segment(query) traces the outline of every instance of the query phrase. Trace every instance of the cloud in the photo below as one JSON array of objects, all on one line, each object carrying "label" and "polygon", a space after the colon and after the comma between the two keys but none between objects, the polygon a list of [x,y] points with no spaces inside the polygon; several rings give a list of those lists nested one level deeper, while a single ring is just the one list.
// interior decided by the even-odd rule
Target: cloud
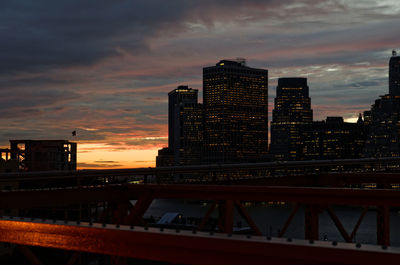
[{"label": "cloud", "polygon": [[[0,102],[0,145],[6,145],[9,139],[69,139],[84,143],[101,143],[108,150],[144,149],[165,146],[167,133],[167,93],[181,84],[199,89],[202,94],[202,67],[212,65],[224,58],[246,57],[250,66],[269,69],[270,81],[269,110],[271,110],[277,78],[287,76],[304,76],[308,78],[315,117],[322,119],[336,108],[341,110],[340,115],[348,115],[372,104],[375,98],[387,91],[387,63],[391,48],[399,47],[400,37],[397,31],[400,11],[395,1],[379,1],[305,0],[300,2],[293,0],[213,0],[195,1],[181,0],[115,1],[44,0],[40,1],[0,1],[0,33],[2,37],[0,44]],[[75,139],[70,135],[73,130],[78,131]]]},{"label": "cloud", "polygon": [[88,169],[92,168],[94,169],[99,168],[97,169],[112,168],[119,168],[124,165],[114,162],[104,161],[94,161],[97,163],[91,163],[79,162],[77,163],[77,167],[81,169]]}]

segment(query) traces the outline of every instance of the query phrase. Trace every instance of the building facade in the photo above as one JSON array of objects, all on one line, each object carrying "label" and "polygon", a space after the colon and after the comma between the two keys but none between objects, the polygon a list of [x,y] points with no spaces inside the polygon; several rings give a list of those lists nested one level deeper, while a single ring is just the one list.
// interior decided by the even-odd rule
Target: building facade
[{"label": "building facade", "polygon": [[344,159],[360,158],[362,155],[365,142],[365,131],[364,121],[360,117],[357,123],[352,123],[344,122],[343,117],[327,117],[325,121],[315,121],[311,124],[303,125],[302,129],[303,147],[303,159],[308,160]]},{"label": "building facade", "polygon": [[244,60],[222,60],[214,66],[203,68],[203,93],[204,115],[204,153],[205,163],[230,163],[253,162],[262,160],[267,154],[268,150],[268,71],[263,69],[249,68],[246,64]]},{"label": "building facade", "polygon": [[10,157],[7,156],[10,160],[17,161],[18,167],[20,171],[55,171],[76,170],[77,164],[77,144],[75,143],[64,140],[10,140],[10,150],[9,148]]},{"label": "building facade", "polygon": [[393,49],[392,56],[389,62],[389,94],[393,96],[400,96],[400,56],[398,56],[396,51],[394,50]]},{"label": "building facade", "polygon": [[385,157],[400,156],[400,141],[399,137],[400,133],[400,96],[396,96],[388,94],[376,100],[371,109],[371,122],[369,128],[369,133],[366,140],[364,157]]},{"label": "building facade", "polygon": [[400,56],[397,55],[396,51],[392,51],[392,56],[389,61],[389,94],[382,96],[378,99],[375,102],[372,106],[370,112],[371,116],[369,129],[369,133],[366,140],[364,156],[367,157],[385,157],[400,156],[400,141],[399,137],[400,133]]},{"label": "building facade", "polygon": [[161,156],[166,158],[166,160],[160,157],[160,162],[158,164],[168,165],[167,161],[171,162],[171,159],[167,159],[172,153],[172,163],[170,166],[201,164],[201,157],[203,137],[203,125],[202,104],[198,103],[198,90],[190,88],[187,86],[180,86],[168,94],[169,98],[168,105],[168,119],[169,143],[168,147],[171,151],[164,150]]},{"label": "building facade", "polygon": [[302,131],[303,126],[312,124],[313,120],[313,112],[311,108],[311,100],[309,96],[309,88],[307,84],[307,79],[297,77],[295,78],[279,78],[276,93],[276,97],[274,103],[274,109],[272,114],[271,131],[271,140],[270,151],[272,156],[278,160],[303,160],[303,145],[304,143]]}]

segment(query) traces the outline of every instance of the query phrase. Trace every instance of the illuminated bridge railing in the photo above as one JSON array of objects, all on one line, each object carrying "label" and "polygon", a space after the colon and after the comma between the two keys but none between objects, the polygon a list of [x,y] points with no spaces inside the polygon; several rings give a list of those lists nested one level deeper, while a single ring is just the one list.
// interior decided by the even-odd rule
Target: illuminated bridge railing
[{"label": "illuminated bridge railing", "polygon": [[68,222],[53,220],[30,220],[5,217],[0,220],[0,241],[18,244],[22,252],[29,256],[32,264],[42,264],[25,245],[62,249],[66,251],[72,251],[68,260],[67,264],[75,264],[79,256],[84,252],[111,255],[113,264],[127,264],[127,258],[151,260],[176,264],[210,265],[231,264],[235,265],[250,264],[256,265],[261,264],[351,264],[355,265],[398,264],[400,257],[400,248],[345,243],[276,238],[256,236],[237,235],[191,231],[183,231],[168,229],[118,225],[108,225],[97,223],[77,222]]}]

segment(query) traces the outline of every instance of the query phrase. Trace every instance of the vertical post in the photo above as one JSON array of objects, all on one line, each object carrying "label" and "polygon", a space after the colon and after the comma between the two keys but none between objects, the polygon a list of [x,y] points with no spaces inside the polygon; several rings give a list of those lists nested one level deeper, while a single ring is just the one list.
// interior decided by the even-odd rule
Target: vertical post
[{"label": "vertical post", "polygon": [[319,212],[318,205],[307,205],[305,209],[305,238],[309,240],[318,240],[319,238]]},{"label": "vertical post", "polygon": [[227,233],[231,234],[233,231],[233,224],[234,220],[233,211],[233,200],[228,200],[224,203],[226,203],[225,208],[225,221],[224,225],[225,233]]},{"label": "vertical post", "polygon": [[148,178],[147,174],[145,175],[144,176],[143,183],[146,184],[148,183]]},{"label": "vertical post", "polygon": [[219,211],[218,224],[219,228],[221,232],[231,234],[233,231],[233,200],[228,200],[224,201],[220,201],[218,211]]},{"label": "vertical post", "polygon": [[389,246],[390,244],[390,215],[389,206],[378,206],[377,209],[377,244],[380,245],[384,245]]}]

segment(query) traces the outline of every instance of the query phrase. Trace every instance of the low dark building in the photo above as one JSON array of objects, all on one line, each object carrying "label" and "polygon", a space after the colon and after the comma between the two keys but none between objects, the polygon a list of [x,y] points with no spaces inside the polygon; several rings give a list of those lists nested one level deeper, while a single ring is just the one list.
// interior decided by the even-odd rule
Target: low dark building
[{"label": "low dark building", "polygon": [[337,159],[344,159],[359,158],[362,156],[365,139],[365,128],[363,120],[361,119],[356,123],[352,123],[344,122],[343,117],[327,117],[326,121],[316,121],[311,124],[303,125],[301,129],[303,141],[303,160],[314,160]]},{"label": "low dark building", "polygon": [[371,122],[369,128],[369,133],[366,140],[364,157],[385,157],[400,156],[400,141],[399,137],[400,133],[400,96],[396,96],[388,94],[377,99],[371,109]]},{"label": "low dark building", "polygon": [[64,140],[10,140],[10,160],[18,161],[19,170],[24,171],[41,171],[64,170],[76,170],[77,162],[77,144],[75,143]]},{"label": "low dark building", "polygon": [[156,167],[169,167],[174,165],[174,156],[172,150],[167,147],[159,150],[158,151],[158,155],[156,158]]}]

